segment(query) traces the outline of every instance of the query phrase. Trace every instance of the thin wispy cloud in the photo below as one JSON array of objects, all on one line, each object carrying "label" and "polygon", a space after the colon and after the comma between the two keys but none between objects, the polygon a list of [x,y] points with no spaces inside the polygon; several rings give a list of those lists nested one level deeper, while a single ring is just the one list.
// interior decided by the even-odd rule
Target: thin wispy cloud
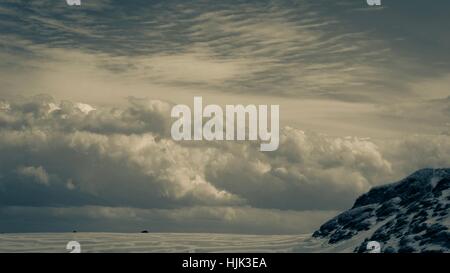
[{"label": "thin wispy cloud", "polygon": [[[388,39],[406,36],[399,30],[398,37],[381,37],[371,23],[365,29],[351,24],[348,18],[355,18],[355,23],[359,24],[360,12],[335,4],[319,5],[313,1],[299,1],[295,3],[249,2],[237,2],[232,5],[224,4],[210,5],[198,2],[168,3],[116,3],[102,2],[94,5],[89,3],[76,11],[68,9],[64,3],[53,5],[46,1],[35,1],[42,4],[27,5],[21,2],[11,1],[3,4],[10,14],[4,16],[13,20],[1,20],[5,27],[2,34],[7,38],[13,35],[28,42],[20,49],[38,53],[32,45],[76,50],[95,55],[106,56],[112,60],[107,67],[112,72],[134,74],[137,79],[170,86],[183,86],[187,84],[204,89],[246,94],[250,93],[350,101],[380,102],[412,95],[398,78],[410,79],[414,77],[401,69],[415,69],[420,72],[420,65],[404,54],[393,55],[397,45]],[[218,82],[217,76],[209,77],[214,72],[223,75]],[[20,21],[12,15],[22,15]],[[4,46],[8,47],[8,42],[4,41]]]}]

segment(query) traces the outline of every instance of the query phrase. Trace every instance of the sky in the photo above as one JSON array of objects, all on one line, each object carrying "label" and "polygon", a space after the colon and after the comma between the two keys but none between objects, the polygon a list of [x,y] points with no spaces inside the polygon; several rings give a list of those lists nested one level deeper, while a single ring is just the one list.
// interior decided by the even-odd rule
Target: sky
[{"label": "sky", "polygon": [[[362,0],[323,1],[317,0],[266,1],[146,1],[82,0],[82,6],[68,6],[64,0],[34,1],[0,0],[0,232],[116,231],[135,232],[144,229],[156,232],[210,232],[268,234],[294,234],[311,232],[326,220],[351,206],[356,198],[372,187],[395,181],[421,168],[450,167],[450,38],[447,27],[450,23],[448,1],[382,0],[381,7],[370,7]],[[202,96],[205,104],[280,104],[280,147],[275,152],[260,152],[258,143],[249,142],[176,142],[170,138],[171,106],[182,103],[192,105],[194,96]]]}]

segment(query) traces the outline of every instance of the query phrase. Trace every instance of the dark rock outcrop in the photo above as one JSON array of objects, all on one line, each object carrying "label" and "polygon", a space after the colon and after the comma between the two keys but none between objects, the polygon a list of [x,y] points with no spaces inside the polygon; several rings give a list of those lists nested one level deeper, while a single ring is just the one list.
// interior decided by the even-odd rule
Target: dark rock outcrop
[{"label": "dark rock outcrop", "polygon": [[366,246],[368,241],[377,241],[381,244],[383,252],[450,252],[450,219],[449,215],[450,209],[450,169],[422,169],[400,181],[395,183],[374,188],[358,198],[351,209],[339,215],[325,223],[312,236],[320,238],[326,238],[331,245],[343,242],[359,234],[366,235],[355,249],[355,252],[367,252]]}]

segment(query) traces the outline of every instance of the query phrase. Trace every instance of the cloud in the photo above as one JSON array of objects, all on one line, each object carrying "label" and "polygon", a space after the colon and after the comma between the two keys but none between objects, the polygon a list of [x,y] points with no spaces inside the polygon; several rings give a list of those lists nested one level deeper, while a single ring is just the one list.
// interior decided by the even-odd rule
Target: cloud
[{"label": "cloud", "polygon": [[[1,101],[0,113],[0,207],[28,207],[32,206],[61,208],[94,206],[103,207],[125,207],[138,210],[163,210],[188,226],[197,217],[203,219],[199,212],[219,214],[223,222],[237,213],[240,219],[244,219],[254,212],[262,220],[266,214],[274,216],[282,211],[295,211],[292,216],[308,211],[331,211],[342,210],[350,206],[355,198],[373,186],[397,180],[417,169],[425,167],[444,167],[449,165],[450,139],[448,135],[419,135],[387,140],[380,140],[357,137],[339,137],[307,132],[291,127],[282,127],[279,148],[276,152],[260,153],[257,142],[174,142],[167,131],[171,124],[170,113],[171,103],[145,99],[129,98],[126,105],[113,107],[58,100],[46,95]],[[204,207],[191,215],[192,219],[182,217],[196,207]],[[251,225],[242,220],[238,220],[241,225]],[[222,210],[218,207],[228,207],[232,209]],[[278,226],[275,230],[287,228]],[[35,183],[23,183],[29,180]]]},{"label": "cloud", "polygon": [[[363,32],[351,31],[339,32],[340,19],[318,8],[308,1],[302,1],[298,5],[289,9],[281,5],[269,4],[265,7],[243,3],[220,10],[205,11],[193,19],[189,34],[194,46],[205,48],[214,53],[211,57],[232,59],[239,58],[251,63],[251,70],[244,70],[245,73],[226,82],[224,91],[264,93],[301,97],[332,98],[348,101],[372,100],[371,89],[379,76],[386,72],[376,64],[384,60],[389,51],[386,45]],[[353,61],[348,62],[350,55]]]},{"label": "cloud", "polygon": [[[88,97],[114,93],[103,82],[117,81],[126,86],[128,82],[180,88],[192,87],[198,90],[211,90],[234,94],[259,94],[359,102],[382,102],[401,99],[405,95],[412,95],[397,78],[409,76],[393,68],[418,66],[397,55],[394,67],[391,61],[393,57],[388,39],[384,40],[367,30],[356,28],[354,24],[345,21],[348,16],[347,9],[331,3],[320,5],[304,0],[294,4],[272,3],[251,3],[240,1],[231,5],[223,4],[214,6],[197,3],[144,3],[137,9],[131,4],[102,2],[98,4],[88,4],[76,12],[72,12],[62,3],[54,5],[47,1],[27,6],[27,12],[17,10],[22,4],[16,2],[17,8],[8,7],[10,13],[23,15],[24,22],[10,21],[19,31],[15,32],[3,31],[5,52],[22,74],[26,72],[35,84],[30,87],[51,90],[53,95],[68,91],[73,86],[82,87]],[[14,74],[0,79],[19,90],[26,84],[11,80]],[[40,37],[23,26],[32,25],[40,29]],[[5,66],[3,75],[11,73],[11,66]],[[83,83],[73,79],[84,78]],[[353,12],[351,18],[358,18]],[[29,67],[39,68],[37,72]]]},{"label": "cloud", "polygon": [[16,99],[11,102],[0,101],[3,109],[0,113],[0,124],[6,128],[19,128],[25,125],[30,127],[49,128],[51,127],[63,131],[74,131],[78,130],[96,133],[122,133],[127,134],[149,132],[162,135],[166,135],[170,132],[168,128],[170,119],[170,104],[166,102],[155,100],[138,99],[131,97],[128,98],[128,107],[124,108],[101,108],[97,109],[88,104],[78,102],[64,101],[56,103],[54,99],[47,95],[38,95],[36,96]]},{"label": "cloud", "polygon": [[[257,143],[209,142],[196,143],[172,141],[167,131],[171,123],[169,112],[171,107],[169,103],[144,99],[130,98],[127,106],[110,108],[83,105],[91,111],[80,111],[79,104],[68,101],[56,102],[53,98],[42,95],[17,101],[3,101],[2,120],[1,141],[3,152],[4,172],[26,165],[41,166],[57,176],[65,186],[70,178],[76,182],[76,187],[82,191],[95,196],[101,195],[108,202],[146,207],[167,202],[175,204],[249,204],[257,207],[306,209],[343,207],[359,194],[397,174],[392,161],[397,151],[403,153],[407,142],[399,143],[388,158],[382,147],[369,139],[354,137],[334,137],[306,132],[290,127],[284,127],[281,133],[280,148],[274,153],[262,153],[255,149]],[[431,150],[426,153],[435,157],[435,151]],[[13,158],[7,153],[15,153]]]},{"label": "cloud", "polygon": [[433,135],[417,134],[404,137],[404,138],[391,141],[383,145],[383,153],[390,158],[394,168],[400,173],[411,173],[416,170],[422,168],[448,168],[450,165],[450,160],[448,156],[450,149],[450,135],[446,134]]},{"label": "cloud", "polygon": [[49,183],[49,176],[43,167],[41,166],[37,167],[30,166],[26,167],[20,167],[17,169],[17,173],[22,176],[30,178],[40,184],[47,185],[48,187]]},{"label": "cloud", "polygon": [[235,153],[221,153],[217,159],[209,164],[206,170],[208,180],[217,185],[239,196],[245,196],[251,205],[262,207],[266,207],[306,209],[321,209],[344,208],[352,198],[367,190],[372,186],[391,176],[392,172],[391,165],[382,155],[377,145],[367,139],[355,138],[334,138],[312,133],[308,134],[300,130],[289,127],[285,127],[282,131],[280,147],[276,152],[264,154],[255,152],[253,147],[246,147]]},{"label": "cloud", "polygon": [[142,209],[126,207],[111,207],[89,206],[56,208],[52,207],[13,207],[0,207],[0,218],[9,220],[0,224],[0,231],[5,232],[70,232],[74,230],[81,232],[85,231],[94,232],[139,232],[144,229],[153,232],[204,232],[252,234],[301,234],[308,233],[319,227],[321,223],[338,213],[337,211],[289,211],[271,210],[243,207],[194,207],[171,209]]},{"label": "cloud", "polygon": [[[420,134],[436,135],[443,134],[448,134],[450,122],[450,97],[448,96],[431,99],[412,100],[406,99],[402,102],[397,102],[389,103],[377,107],[377,110],[373,112],[374,116],[372,124],[378,123],[383,124],[385,130],[389,130],[391,132],[402,132],[409,135]],[[432,85],[437,87],[440,83],[442,87],[447,85],[440,80],[436,80]],[[434,92],[430,89],[422,89],[423,92]],[[442,88],[438,88],[438,92],[442,93]]]}]

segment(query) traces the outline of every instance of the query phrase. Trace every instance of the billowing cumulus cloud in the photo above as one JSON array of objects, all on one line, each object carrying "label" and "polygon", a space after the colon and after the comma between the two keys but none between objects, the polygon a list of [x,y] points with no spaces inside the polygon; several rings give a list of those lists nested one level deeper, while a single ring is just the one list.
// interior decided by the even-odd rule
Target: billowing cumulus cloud
[{"label": "billowing cumulus cloud", "polygon": [[[79,102],[57,101],[50,96],[41,95],[8,101],[2,100],[0,115],[0,205],[7,207],[25,207],[36,206],[64,208],[86,206],[111,207],[126,207],[139,210],[156,210],[164,212],[165,218],[177,211],[189,211],[196,207],[203,207],[224,222],[237,212],[254,211],[261,215],[270,214],[276,211],[295,211],[302,215],[302,211],[335,211],[348,207],[358,195],[375,185],[397,179],[418,168],[433,166],[444,166],[449,164],[450,139],[448,135],[431,136],[421,135],[398,140],[380,141],[355,137],[335,137],[304,131],[290,127],[284,127],[281,132],[279,149],[274,152],[260,152],[255,142],[174,142],[166,132],[170,126],[170,103],[145,99],[130,98],[126,106],[110,107],[83,104]],[[193,221],[200,216],[198,209],[187,221]],[[237,221],[244,219],[244,214],[237,213]],[[220,212],[226,207],[230,208],[231,214]],[[273,230],[288,228],[283,225]]]}]

